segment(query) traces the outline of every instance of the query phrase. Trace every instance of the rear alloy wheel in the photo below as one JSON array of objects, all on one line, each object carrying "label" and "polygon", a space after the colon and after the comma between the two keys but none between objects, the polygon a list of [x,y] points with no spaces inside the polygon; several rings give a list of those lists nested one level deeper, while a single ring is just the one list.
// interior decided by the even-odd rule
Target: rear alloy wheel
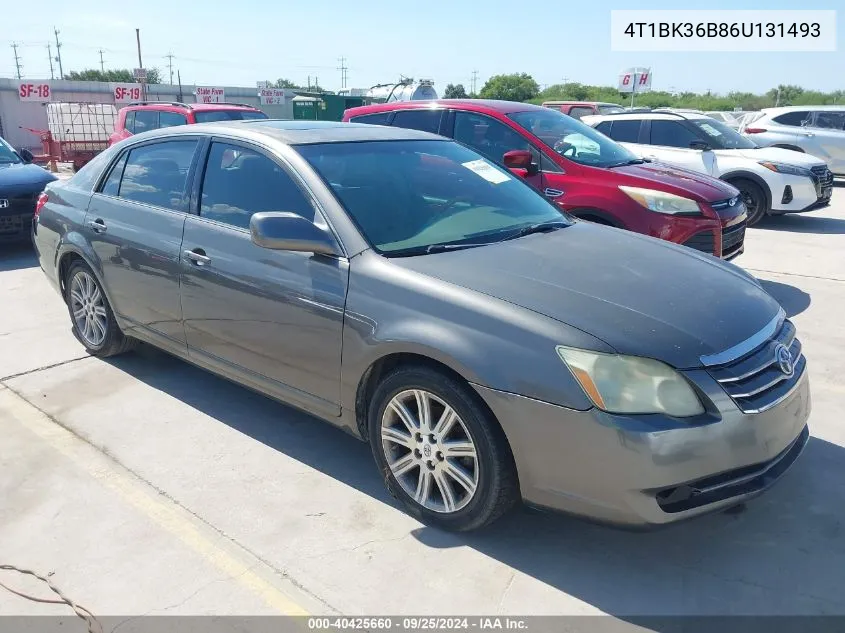
[{"label": "rear alloy wheel", "polygon": [[127,351],[134,346],[135,341],[123,335],[119,328],[106,298],[94,274],[88,266],[78,260],[71,265],[66,278],[66,301],[72,322],[74,335],[93,356],[106,357]]},{"label": "rear alloy wheel", "polygon": [[471,530],[490,523],[512,506],[519,497],[513,460],[501,429],[463,384],[426,367],[400,367],[385,378],[374,393],[369,420],[370,439],[374,456],[392,493],[404,503],[411,514],[428,523],[451,530]]},{"label": "rear alloy wheel", "polygon": [[747,225],[750,226],[757,224],[768,212],[767,198],[762,188],[753,181],[744,179],[735,180],[730,183],[739,190],[747,211]]}]

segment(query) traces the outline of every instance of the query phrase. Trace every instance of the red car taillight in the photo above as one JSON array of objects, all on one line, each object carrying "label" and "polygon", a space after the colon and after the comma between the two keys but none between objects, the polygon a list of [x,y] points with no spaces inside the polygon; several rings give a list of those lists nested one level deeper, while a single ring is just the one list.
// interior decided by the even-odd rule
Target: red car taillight
[{"label": "red car taillight", "polygon": [[764,128],[748,127],[743,131],[747,134],[765,133],[767,130]]},{"label": "red car taillight", "polygon": [[35,208],[34,217],[37,220],[42,209],[48,200],[48,195],[46,192],[42,192],[39,196],[37,200]]}]

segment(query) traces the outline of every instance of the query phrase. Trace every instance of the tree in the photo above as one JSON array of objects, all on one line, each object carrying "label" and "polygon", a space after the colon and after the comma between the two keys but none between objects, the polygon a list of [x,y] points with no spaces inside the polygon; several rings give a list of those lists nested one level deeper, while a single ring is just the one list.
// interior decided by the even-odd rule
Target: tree
[{"label": "tree", "polygon": [[[136,83],[132,71],[128,69],[112,69],[104,71],[96,69],[87,69],[82,71],[71,71],[63,77],[64,79],[72,81],[92,81],[122,83]],[[147,71],[147,78],[146,82],[149,84],[161,84],[160,71],[156,68],[149,68]]]},{"label": "tree", "polygon": [[525,73],[515,74],[495,75],[489,79],[481,90],[480,96],[484,98],[497,99],[522,102],[535,98],[540,94],[538,83],[531,76]]},{"label": "tree", "polygon": [[271,85],[276,88],[285,89],[299,89],[303,88],[292,81],[284,78],[279,78],[274,82],[267,82]]},{"label": "tree", "polygon": [[449,99],[466,99],[468,96],[464,87],[462,84],[452,85],[454,84],[447,84],[444,94],[444,98]]}]

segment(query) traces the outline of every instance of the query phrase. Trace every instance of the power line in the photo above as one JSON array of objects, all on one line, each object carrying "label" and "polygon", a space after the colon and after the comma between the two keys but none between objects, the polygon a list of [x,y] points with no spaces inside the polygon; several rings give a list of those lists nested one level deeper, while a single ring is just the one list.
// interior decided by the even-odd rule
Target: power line
[{"label": "power line", "polygon": [[105,73],[104,72],[104,61],[103,56],[104,50],[99,48],[98,52],[100,57],[101,72]]},{"label": "power line", "polygon": [[348,68],[345,64],[346,60],[345,56],[338,59],[341,65],[336,69],[341,71],[341,89],[345,89],[347,85],[347,74]]},{"label": "power line", "polygon": [[174,55],[171,52],[164,56],[164,57],[168,58],[168,62],[170,81],[170,85],[173,85],[173,59]]},{"label": "power line", "polygon": [[54,76],[53,59],[52,55],[51,44],[48,42],[46,46],[48,51],[48,58],[50,66],[50,70],[51,80],[54,80]]},{"label": "power line", "polygon": [[57,51],[57,55],[56,59],[58,63],[59,67],[60,78],[64,80],[64,75],[63,71],[61,55],[61,47],[62,45],[59,40],[59,32],[54,26],[54,31],[56,42]]},{"label": "power line", "polygon": [[21,78],[21,71],[22,65],[20,62],[20,58],[17,51],[18,44],[13,42],[11,46],[14,52],[15,63],[17,79],[20,80]]}]

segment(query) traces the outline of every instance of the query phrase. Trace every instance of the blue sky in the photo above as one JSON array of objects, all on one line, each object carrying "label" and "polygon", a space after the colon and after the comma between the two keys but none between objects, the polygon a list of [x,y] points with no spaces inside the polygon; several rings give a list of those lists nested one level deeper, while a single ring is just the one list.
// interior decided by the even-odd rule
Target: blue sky
[{"label": "blue sky", "polygon": [[[837,14],[838,52],[828,53],[615,53],[610,51],[610,9],[689,9],[675,1],[587,2],[426,0],[422,2],[327,0],[138,0],[133,3],[96,0],[46,0],[26,2],[6,0],[0,30],[0,76],[12,77],[15,69],[11,42],[17,40],[25,78],[50,78],[46,41],[54,41],[52,26],[60,30],[64,71],[100,66],[98,49],[103,49],[106,67],[135,67],[135,27],[140,28],[144,65],[159,67],[167,76],[166,53],[174,53],[174,68],[180,69],[183,82],[205,85],[253,85],[256,80],[286,77],[304,84],[308,76],[319,77],[320,85],[334,90],[340,87],[339,57],[346,56],[350,87],[365,87],[398,79],[400,74],[433,79],[441,92],[447,83],[462,83],[469,89],[473,69],[478,71],[479,89],[491,74],[528,71],[542,85],[570,81],[614,85],[618,71],[627,66],[651,66],[654,89],[733,91],[737,90],[764,91],[781,82],[822,90],[845,89],[844,9]],[[783,0],[711,0],[695,9],[836,9],[844,6],[841,0],[812,0],[806,3]]]}]

